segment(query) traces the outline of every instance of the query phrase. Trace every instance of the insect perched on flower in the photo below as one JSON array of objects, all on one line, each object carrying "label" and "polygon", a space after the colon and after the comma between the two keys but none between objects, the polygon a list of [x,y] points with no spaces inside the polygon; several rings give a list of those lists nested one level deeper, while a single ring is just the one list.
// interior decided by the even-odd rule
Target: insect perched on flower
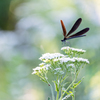
[{"label": "insect perched on flower", "polygon": [[[63,42],[70,39],[81,37],[85,36],[87,35],[82,35],[89,31],[89,28],[86,28],[72,35],[69,34],[71,34],[78,28],[82,20],[80,17],[75,23],[71,29],[68,33],[68,35],[65,27],[65,26],[62,20],[60,20],[61,22],[61,24],[63,32],[64,39],[60,41],[62,41]],[[70,35],[70,36],[69,37],[69,35]]]}]

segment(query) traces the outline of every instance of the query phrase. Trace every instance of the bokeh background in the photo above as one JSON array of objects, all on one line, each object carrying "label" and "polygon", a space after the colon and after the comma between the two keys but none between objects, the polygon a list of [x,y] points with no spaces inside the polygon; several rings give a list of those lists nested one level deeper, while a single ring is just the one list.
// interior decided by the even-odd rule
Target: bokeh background
[{"label": "bokeh background", "polygon": [[[74,23],[78,18],[82,18],[82,22],[80,26],[77,30],[76,32],[86,27],[90,27],[90,31],[88,32],[86,37],[79,38],[71,40],[70,41],[72,47],[77,48],[85,49],[87,51],[82,57],[89,59],[90,63],[89,65],[85,66],[85,68],[81,71],[79,79],[84,76],[85,76],[85,78],[81,84],[77,87],[76,92],[76,100],[100,100],[100,0],[0,0],[0,100],[47,100],[48,97],[51,97],[51,94],[50,89],[47,84],[43,83],[37,76],[30,74],[34,71],[31,70],[36,67],[40,63],[41,63],[38,58],[44,53],[51,52],[49,53],[58,52],[63,53],[61,50],[62,45],[61,40],[63,37],[60,22],[61,18],[64,22],[67,30],[68,32]],[[71,100],[71,98],[68,99]]]}]

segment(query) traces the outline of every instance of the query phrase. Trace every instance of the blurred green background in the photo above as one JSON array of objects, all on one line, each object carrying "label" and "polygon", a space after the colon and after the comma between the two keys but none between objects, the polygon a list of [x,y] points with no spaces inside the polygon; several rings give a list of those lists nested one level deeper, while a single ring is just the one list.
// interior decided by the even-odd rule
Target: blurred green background
[{"label": "blurred green background", "polygon": [[[49,53],[58,52],[63,53],[61,50],[62,45],[61,40],[63,37],[60,22],[61,18],[64,22],[67,30],[68,32],[74,23],[78,18],[82,18],[83,20],[80,26],[77,30],[78,31],[86,27],[90,27],[90,31],[88,32],[86,37],[79,38],[70,40],[71,46],[77,48],[85,49],[87,52],[81,56],[88,59],[89,59],[90,63],[89,65],[85,66],[85,68],[81,71],[79,79],[84,76],[85,76],[85,78],[81,84],[77,87],[76,92],[76,100],[100,100],[100,0],[0,0],[0,100],[47,100],[48,97],[51,97],[51,94],[50,89],[47,84],[46,84],[39,80],[39,77],[36,76],[31,74],[33,72],[32,69],[36,67],[40,63],[41,63],[38,58],[44,53],[51,52]],[[71,98],[68,99],[71,100]]]}]

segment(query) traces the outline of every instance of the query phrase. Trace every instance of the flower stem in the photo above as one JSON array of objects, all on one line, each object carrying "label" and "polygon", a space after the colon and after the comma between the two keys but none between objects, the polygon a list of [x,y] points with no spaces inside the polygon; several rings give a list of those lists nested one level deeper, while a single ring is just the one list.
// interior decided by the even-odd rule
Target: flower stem
[{"label": "flower stem", "polygon": [[74,89],[74,82],[76,81],[73,82],[74,79],[75,81],[74,76],[73,74],[72,76],[72,80],[73,84],[72,85],[72,89],[73,93],[72,100],[75,100]]},{"label": "flower stem", "polygon": [[75,100],[74,88],[73,89],[73,93],[72,100]]},{"label": "flower stem", "polygon": [[59,91],[57,91],[57,95],[56,100],[60,99],[59,98]]},{"label": "flower stem", "polygon": [[72,89],[73,93],[72,100],[75,100],[75,95],[74,82],[76,81],[73,82],[74,79],[75,81],[76,79],[76,69],[74,69],[74,73],[72,73],[72,82],[74,83],[72,85]]},{"label": "flower stem", "polygon": [[[74,79],[73,82],[70,84],[62,95],[62,98],[68,90],[73,84],[75,81]],[[61,96],[60,99],[61,100]]]},{"label": "flower stem", "polygon": [[56,100],[54,98],[54,94],[52,85],[49,83],[50,85],[52,96],[52,100]]},{"label": "flower stem", "polygon": [[62,94],[63,92],[61,87],[61,96],[60,100],[62,100],[63,96]]}]

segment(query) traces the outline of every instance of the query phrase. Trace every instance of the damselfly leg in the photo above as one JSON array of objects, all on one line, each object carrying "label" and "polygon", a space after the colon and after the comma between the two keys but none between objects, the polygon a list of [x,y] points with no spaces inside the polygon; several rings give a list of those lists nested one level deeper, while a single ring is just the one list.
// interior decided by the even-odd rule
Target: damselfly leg
[{"label": "damselfly leg", "polygon": [[64,41],[63,43],[62,41],[62,46],[71,46],[70,42],[68,41]]}]

